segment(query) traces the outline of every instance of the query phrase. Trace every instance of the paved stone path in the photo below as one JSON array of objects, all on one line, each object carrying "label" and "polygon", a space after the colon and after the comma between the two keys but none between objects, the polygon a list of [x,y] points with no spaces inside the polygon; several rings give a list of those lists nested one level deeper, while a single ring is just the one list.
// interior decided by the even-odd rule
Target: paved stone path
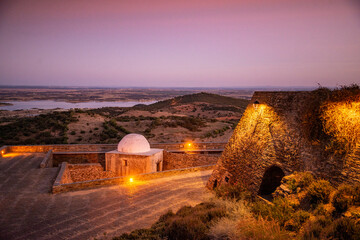
[{"label": "paved stone path", "polygon": [[139,183],[135,182],[131,185],[113,186],[54,195],[49,193],[53,182],[58,172],[58,168],[50,168],[40,169],[39,165],[45,154],[8,154],[0,160],[0,239],[87,239],[108,239],[137,228],[148,227],[157,220],[160,215],[166,213],[170,208],[174,211],[184,205],[194,205],[208,198],[210,194],[204,187],[212,171],[191,173]]}]

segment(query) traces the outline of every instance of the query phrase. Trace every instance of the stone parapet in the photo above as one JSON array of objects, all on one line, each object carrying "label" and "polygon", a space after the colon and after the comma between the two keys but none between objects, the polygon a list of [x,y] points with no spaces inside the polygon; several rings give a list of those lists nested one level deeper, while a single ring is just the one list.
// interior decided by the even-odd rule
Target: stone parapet
[{"label": "stone parapet", "polygon": [[200,166],[205,165],[216,164],[219,158],[219,156],[206,155],[190,154],[172,153],[173,152],[164,151],[163,169],[165,170],[178,169],[192,167]]},{"label": "stone parapet", "polygon": [[52,150],[49,150],[48,152],[40,164],[40,168],[51,167],[53,167],[53,155]]},{"label": "stone parapet", "polygon": [[[124,184],[129,182],[129,176],[93,180],[80,182],[74,182],[64,183],[69,181],[67,173],[65,173],[69,171],[65,163],[63,163],[60,170],[57,178],[52,188],[52,193],[56,194],[57,193],[67,192],[99,187],[113,185]],[[142,174],[131,176],[135,181],[143,181],[167,177],[177,175],[188,173],[201,171],[212,170],[216,165],[207,165],[203,166],[188,168],[180,169],[164,171],[153,173]],[[65,178],[64,180],[61,178]]]},{"label": "stone parapet", "polygon": [[[60,152],[60,153],[67,152],[106,152],[111,151],[117,149],[117,144],[57,144],[55,145],[30,145],[8,146],[4,146],[0,149],[3,149],[7,153],[11,152],[18,153],[29,153],[40,152],[45,153],[51,150],[55,153]],[[166,150],[183,151],[190,151],[213,150],[217,150],[222,151],[227,143],[223,142],[216,143],[210,142],[193,142],[190,147],[185,144],[187,143],[150,143],[151,148],[158,148]]]}]

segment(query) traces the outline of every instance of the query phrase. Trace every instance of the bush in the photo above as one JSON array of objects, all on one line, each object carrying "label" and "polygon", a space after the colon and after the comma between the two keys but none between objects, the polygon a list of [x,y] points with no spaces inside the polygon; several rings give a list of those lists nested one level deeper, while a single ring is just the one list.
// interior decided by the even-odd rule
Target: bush
[{"label": "bush", "polygon": [[346,211],[349,207],[352,201],[352,191],[351,187],[347,185],[342,185],[344,186],[340,186],[334,195],[333,199],[332,200],[332,205],[334,206],[337,213],[342,213]]},{"label": "bush", "polygon": [[300,210],[296,212],[293,214],[291,219],[285,223],[285,228],[286,230],[298,232],[302,226],[310,217],[310,213],[307,212],[303,210]]},{"label": "bush", "polygon": [[313,175],[309,172],[302,172],[304,173],[300,173],[300,178],[298,184],[299,187],[301,188],[305,188],[309,186],[310,186],[310,185],[314,180],[314,179]]},{"label": "bush", "polygon": [[321,239],[320,238],[321,234],[324,228],[329,225],[331,224],[331,219],[324,216],[322,216],[320,217],[314,221],[308,222],[304,228],[302,239],[307,240]]},{"label": "bush", "polygon": [[179,209],[175,215],[172,211],[170,211],[160,217],[158,221],[149,229],[136,230],[128,234],[124,234],[114,239],[118,240],[147,239],[175,239],[173,240],[182,239],[194,239],[205,240],[209,239],[208,232],[212,222],[226,216],[225,208],[212,202],[204,202],[193,207],[189,206],[185,206]]},{"label": "bush", "polygon": [[211,227],[209,231],[209,235],[211,238],[212,239],[236,239],[236,228],[233,226],[236,226],[238,221],[239,220],[234,219],[230,219],[230,218],[229,218],[226,217],[222,218],[218,221],[212,226]]},{"label": "bush", "polygon": [[318,180],[310,184],[307,191],[306,196],[312,205],[317,205],[320,203],[328,203],[330,199],[330,194],[332,190],[332,188],[329,182],[325,180]]},{"label": "bush", "polygon": [[138,229],[128,234],[129,233],[126,233],[118,237],[114,237],[113,240],[161,240],[161,238],[157,232],[150,228],[151,229]]},{"label": "bush", "polygon": [[258,201],[254,203],[251,207],[252,212],[256,215],[264,218],[270,220],[275,220],[279,222],[280,226],[284,226],[286,222],[290,220],[295,212],[294,208],[293,208],[288,200],[284,198],[280,197],[276,198],[275,198],[272,205],[264,202],[265,201]]},{"label": "bush", "polygon": [[266,220],[261,217],[257,219],[253,218],[245,218],[239,221],[237,225],[238,235],[237,239],[243,239],[264,240],[287,240],[290,238],[289,234],[285,231],[281,229],[281,228],[277,222],[273,220]]},{"label": "bush", "polygon": [[169,239],[179,240],[188,239],[197,239],[201,240],[204,239],[208,239],[208,236],[206,235],[207,227],[198,217],[193,217],[189,218],[176,218],[172,220],[168,227],[167,226],[164,233],[168,238]]},{"label": "bush", "polygon": [[360,184],[355,184],[353,187],[352,192],[353,204],[358,206],[359,204],[360,206]]},{"label": "bush", "polygon": [[360,224],[358,223],[353,219],[348,218],[344,217],[346,218],[341,218],[336,220],[332,223],[330,227],[329,227],[323,232],[322,237],[328,239],[337,239],[356,240],[360,239]]},{"label": "bush", "polygon": [[242,186],[242,185],[238,183],[233,185],[231,184],[225,184],[218,187],[214,189],[216,197],[226,199],[234,199],[238,200],[243,199],[250,200],[252,197],[251,193]]}]

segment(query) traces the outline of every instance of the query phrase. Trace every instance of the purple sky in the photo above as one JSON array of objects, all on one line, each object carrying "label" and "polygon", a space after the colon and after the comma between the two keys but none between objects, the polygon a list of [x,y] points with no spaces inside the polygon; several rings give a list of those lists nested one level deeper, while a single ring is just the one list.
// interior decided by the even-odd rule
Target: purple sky
[{"label": "purple sky", "polygon": [[334,86],[360,82],[360,5],[358,0],[201,0],[27,0],[1,0],[0,5],[0,85],[90,86],[141,87],[232,87],[263,86],[315,86],[319,83],[324,86]]}]

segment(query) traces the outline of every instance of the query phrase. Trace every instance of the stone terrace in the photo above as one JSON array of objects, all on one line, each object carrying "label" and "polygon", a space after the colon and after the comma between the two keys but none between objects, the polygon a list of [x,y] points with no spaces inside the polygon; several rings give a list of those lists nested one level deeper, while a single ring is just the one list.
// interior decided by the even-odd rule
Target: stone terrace
[{"label": "stone terrace", "polygon": [[157,220],[160,215],[166,213],[170,208],[174,211],[184,205],[194,205],[209,197],[209,194],[204,187],[212,171],[196,172],[144,182],[130,186],[114,186],[82,191],[59,194],[50,194],[51,186],[57,174],[58,168],[38,168],[45,154],[39,153],[10,153],[0,159],[0,239],[108,239],[137,228],[148,227]]}]

